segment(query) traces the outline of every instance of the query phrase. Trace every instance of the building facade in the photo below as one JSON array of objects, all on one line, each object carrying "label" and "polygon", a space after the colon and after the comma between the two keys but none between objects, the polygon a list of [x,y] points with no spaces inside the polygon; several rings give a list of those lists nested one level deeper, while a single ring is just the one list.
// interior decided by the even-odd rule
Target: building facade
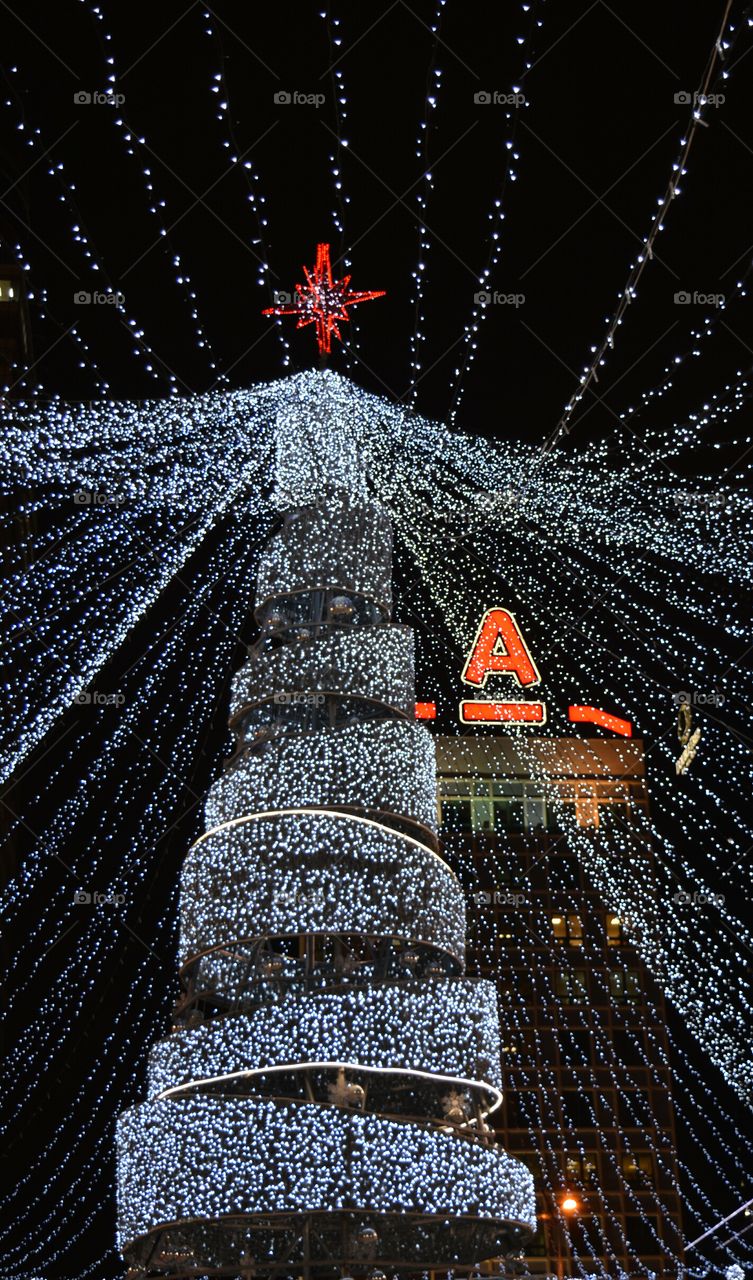
[{"label": "building facade", "polygon": [[663,996],[631,942],[631,934],[610,903],[596,893],[578,852],[560,827],[561,804],[572,807],[579,836],[593,842],[608,856],[614,856],[616,831],[630,848],[635,874],[651,879],[652,859],[640,819],[648,807],[642,743],[573,738],[521,739],[500,736],[437,737],[439,819],[446,856],[464,878],[474,916],[469,922],[470,970],[497,980],[502,1024],[503,1104],[494,1119],[502,1144],[531,1167],[537,1186],[539,1230],[520,1271],[561,1278],[576,1274],[676,1277],[682,1255],[675,1127]]}]

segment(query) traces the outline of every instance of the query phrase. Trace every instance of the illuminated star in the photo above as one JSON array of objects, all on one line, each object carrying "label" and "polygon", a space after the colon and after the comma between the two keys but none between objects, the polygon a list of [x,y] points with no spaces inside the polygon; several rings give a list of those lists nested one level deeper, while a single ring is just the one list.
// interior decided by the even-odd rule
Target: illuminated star
[{"label": "illuminated star", "polygon": [[385,291],[369,291],[357,292],[349,290],[350,274],[338,282],[333,281],[329,244],[319,243],[317,247],[316,265],[310,270],[304,266],[306,285],[297,284],[294,297],[262,312],[263,315],[294,315],[298,317],[297,329],[313,323],[316,327],[316,335],[319,351],[322,356],[330,354],[332,333],[339,341],[343,341],[337,322],[349,320],[347,308],[361,302],[384,296]]}]

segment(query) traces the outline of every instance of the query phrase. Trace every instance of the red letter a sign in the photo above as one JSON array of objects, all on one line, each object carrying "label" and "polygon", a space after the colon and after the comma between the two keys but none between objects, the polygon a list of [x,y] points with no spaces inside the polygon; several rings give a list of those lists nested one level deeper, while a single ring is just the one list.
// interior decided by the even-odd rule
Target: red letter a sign
[{"label": "red letter a sign", "polygon": [[502,608],[494,608],[487,611],[482,620],[462,675],[465,683],[481,688],[490,674],[511,674],[521,688],[540,683],[541,678],[513,615]]}]

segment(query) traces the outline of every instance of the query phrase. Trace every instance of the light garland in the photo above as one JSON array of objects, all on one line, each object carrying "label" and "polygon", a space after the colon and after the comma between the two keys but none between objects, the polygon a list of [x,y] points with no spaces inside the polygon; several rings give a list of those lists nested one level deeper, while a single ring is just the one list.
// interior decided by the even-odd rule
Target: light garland
[{"label": "light garland", "polygon": [[[745,933],[733,913],[751,829],[736,783],[746,766],[745,747],[734,737],[748,681],[738,669],[717,721],[704,715],[704,751],[680,791],[673,777],[677,689],[712,691],[749,636],[749,620],[729,597],[729,586],[750,581],[749,499],[708,473],[678,487],[723,495],[713,510],[676,504],[674,481],[654,478],[654,458],[631,453],[615,468],[598,447],[568,457],[550,456],[521,506],[514,499],[535,456],[531,450],[460,437],[358,390],[333,374],[310,374],[240,393],[162,404],[108,406],[94,410],[16,406],[5,426],[5,474],[22,489],[57,495],[52,506],[25,499],[48,518],[31,547],[47,558],[30,574],[20,559],[13,606],[22,617],[32,616],[49,572],[59,601],[41,621],[41,639],[60,657],[44,688],[37,683],[50,654],[29,653],[9,675],[30,701],[10,758],[20,759],[66,707],[88,671],[90,681],[159,595],[153,547],[166,547],[183,575],[193,550],[221,531],[225,548],[203,585],[242,618],[254,564],[244,541],[269,514],[261,496],[272,478],[278,507],[318,497],[324,476],[355,497],[378,491],[395,523],[399,562],[398,617],[419,623],[420,670],[461,668],[484,606],[502,601],[514,607],[542,674],[553,733],[569,731],[565,710],[571,701],[605,705],[605,689],[620,693],[609,705],[629,717],[646,741],[653,822],[640,836],[656,842],[664,888],[657,902],[626,882],[634,841],[617,823],[608,857],[585,832],[567,829],[605,899],[636,919],[637,943],[651,948],[658,977],[694,1034],[736,1089],[744,1085],[746,1045]],[[168,825],[226,671],[231,636],[220,653],[201,643],[211,618],[197,603],[153,669],[142,663],[132,697],[102,739],[102,753],[76,789],[69,782],[76,760],[47,781],[68,797],[49,825],[27,815],[39,835],[38,846],[6,893],[8,916],[48,882],[51,851],[70,861],[75,834],[113,778],[119,806],[144,796],[144,828],[114,877],[109,861],[118,836],[103,814],[102,833],[82,858],[88,888],[141,897],[154,867],[153,843]],[[96,986],[121,937],[104,919],[74,936],[64,976],[40,1011],[30,1006],[13,1066],[13,1097],[26,1106],[36,1082],[59,1063],[75,1027],[68,992],[74,982]],[[53,1208],[76,1141],[89,1141],[101,1091],[96,1073],[81,1082],[77,1111],[50,1128],[50,1149],[38,1159],[49,1168],[49,1188],[36,1206],[23,1179],[14,1202],[35,1226],[47,1214],[49,1235],[11,1235],[10,1266],[40,1268],[46,1259],[63,1257],[77,1234]],[[747,1176],[727,1095],[714,1095],[680,1050],[676,1091],[691,1119],[705,1116],[697,1157],[706,1171],[699,1190],[683,1170],[683,1185],[701,1224],[717,1219],[726,1167]],[[168,980],[146,952],[133,974],[134,995],[109,1033],[102,1060],[115,1063],[127,1027],[146,1041],[157,1033],[154,1016],[132,1019],[139,1002]],[[29,932],[30,955],[76,919],[72,895],[61,924],[53,896]],[[134,769],[130,725],[168,767],[160,793]],[[102,1213],[92,1177],[78,1171],[66,1203],[81,1224]],[[141,596],[132,596],[137,573],[104,584],[119,544],[141,558]],[[683,908],[672,900],[678,889],[725,894],[724,910]],[[82,489],[129,495],[129,502],[77,507],[71,496]],[[85,619],[120,608],[123,626],[110,634],[90,632]],[[131,1062],[107,1090],[115,1109],[133,1095]],[[182,711],[160,705],[164,681],[181,670]],[[366,629],[347,650],[366,674]],[[188,668],[201,668],[205,693],[193,706]],[[537,1103],[529,1104],[532,1133],[543,1127]],[[182,741],[174,756],[169,746],[178,714]],[[169,946],[171,923],[165,918],[157,948]],[[149,512],[149,519],[133,534],[133,511]],[[79,673],[79,685],[61,683],[60,671]],[[88,1172],[106,1146],[98,1133]],[[278,659],[272,651],[260,661],[271,674]],[[393,688],[381,667],[374,688]],[[687,596],[688,573],[699,583],[698,594]],[[448,713],[444,692],[435,695],[441,717]],[[744,1262],[750,1253],[743,1236],[737,1247]],[[714,1142],[712,1123],[731,1151]],[[656,920],[663,944],[650,942]],[[525,750],[525,729],[513,731]],[[677,633],[679,609],[687,626]]]},{"label": "light garland", "polygon": [[[121,106],[109,113],[111,120],[123,139],[126,153],[139,164],[148,211],[158,227],[157,238],[151,248],[161,245],[163,253],[168,259],[173,281],[189,313],[195,346],[205,356],[210,375],[216,375],[212,385],[228,383],[227,375],[219,371],[218,363],[199,312],[197,296],[192,279],[180,253],[172,243],[169,226],[166,219],[167,201],[157,194],[153,164],[158,160],[143,135],[137,134],[128,124]],[[105,92],[117,103],[119,81],[114,51],[113,34],[108,30],[101,30],[97,24],[105,24],[105,16],[101,7],[90,0],[80,0],[87,8],[102,39],[102,53],[106,69]],[[142,253],[138,262],[146,255]]]},{"label": "light garland", "polygon": [[314,507],[288,514],[280,533],[272,538],[260,564],[256,593],[257,608],[273,595],[279,598],[292,593],[326,589],[329,583],[336,582],[341,592],[352,592],[366,597],[388,613],[391,607],[391,531],[388,520],[382,515],[374,517],[375,508],[354,507],[344,511],[341,521],[333,524],[330,513],[323,507]]},{"label": "light garland", "polygon": [[208,832],[185,861],[181,882],[181,956],[186,959],[230,940],[318,932],[341,934],[386,934],[432,945],[461,960],[464,952],[465,913],[463,897],[453,874],[443,861],[418,843],[387,828],[344,814],[303,812],[269,817],[263,814],[253,820]]},{"label": "light garland", "polygon": [[345,629],[319,639],[316,645],[287,646],[256,656],[233,676],[230,708],[231,716],[238,715],[247,705],[269,697],[337,688],[343,694],[361,695],[383,703],[412,718],[415,698],[415,669],[413,632],[405,627],[386,625],[375,630],[355,631]]},{"label": "light garland", "polygon": [[378,721],[330,730],[324,729],[281,740],[259,751],[252,751],[211,787],[205,806],[205,818],[210,828],[262,810],[283,808],[294,795],[300,806],[325,807],[341,804],[411,817],[430,829],[436,828],[436,794],[434,745],[428,730],[413,722]]},{"label": "light garland", "polygon": [[177,1032],[151,1050],[148,1087],[151,1096],[221,1073],[260,1071],[280,1063],[344,1062],[372,1069],[414,1071],[442,1077],[485,1082],[498,1101],[501,1084],[499,1034],[496,989],[492,983],[458,978],[359,989],[334,993],[289,994],[283,1001],[245,1016],[220,1019],[194,1030]]},{"label": "light garland", "polygon": [[[388,822],[421,816],[433,823],[435,762],[433,741],[422,725],[392,721],[392,708],[382,705],[383,723],[360,722],[335,732],[325,728],[268,743],[266,755],[247,754],[231,763],[229,776],[211,789],[205,808],[206,832],[193,846],[180,876],[181,957],[195,965],[187,980],[188,1026],[227,1008],[236,1018],[208,1031],[213,1051],[209,1076],[190,1048],[191,1085],[209,1091],[198,1113],[169,1086],[143,1106],[126,1111],[118,1130],[119,1239],[131,1270],[140,1270],[137,1236],[187,1220],[197,1223],[197,1244],[212,1269],[204,1224],[230,1213],[248,1218],[282,1212],[333,1212],[362,1205],[383,1214],[412,1212],[426,1218],[449,1212],[495,1220],[495,1234],[484,1242],[445,1221],[450,1256],[468,1261],[481,1249],[491,1252],[535,1220],[531,1175],[526,1167],[488,1146],[481,1113],[471,1133],[472,1097],[484,1091],[475,1076],[499,1063],[498,1039],[477,1034],[497,1000],[487,987],[485,1011],[467,1000],[452,1010],[452,989],[419,990],[437,1028],[454,1011],[451,1043],[460,1037],[462,1060],[474,1062],[474,1075],[453,1078],[424,1068],[425,1036],[418,1035],[420,1067],[403,1066],[416,1052],[415,1027],[406,1035],[411,991],[384,991],[384,961],[397,945],[408,974],[422,962],[418,947],[435,949],[426,978],[463,969],[465,901],[456,877],[438,855],[420,841],[391,830]],[[316,631],[329,626],[365,625],[351,602],[335,622],[322,621],[319,594],[341,601],[348,589],[380,597],[387,614],[391,597],[390,528],[382,509],[338,500],[289,513],[261,556],[256,597],[264,602],[264,617],[283,638],[282,606],[291,592],[305,589],[303,622],[316,646]],[[365,1090],[344,1074],[360,1051],[358,1017],[344,1022],[342,1000],[336,1010],[310,998],[320,965],[351,936],[357,951],[334,965],[335,984],[353,983],[364,941],[376,956],[359,980],[377,985],[363,1028],[372,1043],[356,1069],[407,1079],[414,1089],[425,1081],[444,1087],[442,1130],[421,1100],[418,1118],[399,1123],[376,1115],[347,1116],[347,1109],[365,1103]],[[245,1098],[237,1110],[230,1083],[240,1076],[253,1091],[255,1077],[303,1072],[311,1090],[311,1073],[329,1067],[338,1073],[328,1092],[337,1111],[302,1103],[295,1108]],[[292,1020],[274,987],[281,979],[303,1004]],[[431,1057],[447,1058],[447,1028],[434,1031]],[[282,937],[302,942],[298,955],[265,950]],[[407,1236],[398,1242],[397,1255],[409,1258],[417,1245]],[[253,989],[260,1007],[254,1024],[246,1010]],[[378,820],[339,810],[366,806]],[[298,1028],[298,1061],[290,1041],[292,1027]],[[348,1029],[338,1050],[336,1029]],[[385,1243],[386,1256],[395,1257],[395,1244]],[[265,1049],[252,1048],[260,1032]],[[235,1068],[241,1046],[245,1065]],[[379,615],[365,623],[379,629]]]},{"label": "light garland", "polygon": [[347,1208],[365,1212],[450,1216],[470,1214],[489,1219],[512,1217],[527,1227],[534,1225],[533,1180],[529,1170],[497,1148],[485,1148],[409,1124],[302,1104],[294,1107],[269,1101],[199,1098],[146,1103],[121,1117],[117,1133],[120,1180],[119,1238],[121,1246],[160,1223],[226,1215]]},{"label": "light garland", "polygon": [[[525,92],[527,75],[533,64],[536,35],[543,25],[543,0],[524,0],[521,6],[526,33],[516,38],[524,56],[522,66],[516,81],[511,85],[504,112],[506,137],[504,145],[505,153],[499,191],[487,216],[489,224],[485,264],[479,273],[470,318],[464,327],[462,357],[453,371],[450,392],[449,422],[454,422],[464,394],[463,382],[475,360],[480,329],[491,312],[491,288],[503,252],[508,186],[517,182],[517,164],[520,158],[518,133],[521,114],[529,105]],[[488,100],[488,91],[482,91],[483,96]]]},{"label": "light garland", "polygon": [[731,5],[725,8],[721,27],[711,49],[700,87],[693,95],[689,120],[664,193],[656,199],[658,207],[651,220],[649,231],[643,239],[643,250],[630,266],[628,278],[618,297],[618,303],[607,323],[605,335],[599,344],[591,347],[593,359],[584,369],[579,381],[579,386],[566,405],[556,428],[547,441],[548,450],[568,433],[573,414],[593,382],[598,380],[598,373],[614,346],[618,331],[630,306],[637,296],[637,288],[648,262],[652,260],[654,243],[665,227],[665,222],[674,201],[682,193],[681,180],[687,173],[686,165],[699,125],[705,125],[708,105],[716,99],[716,86],[728,82],[730,72],[724,62],[747,24],[730,20]]}]

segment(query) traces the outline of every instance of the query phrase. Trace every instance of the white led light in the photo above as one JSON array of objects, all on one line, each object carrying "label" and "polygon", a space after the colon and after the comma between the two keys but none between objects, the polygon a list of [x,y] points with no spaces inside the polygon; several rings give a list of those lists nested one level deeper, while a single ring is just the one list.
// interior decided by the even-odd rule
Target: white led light
[{"label": "white led light", "polygon": [[323,808],[342,804],[411,817],[431,829],[436,827],[436,771],[433,739],[425,727],[414,722],[388,721],[370,722],[283,738],[262,752],[249,753],[211,787],[205,806],[205,819],[208,827],[216,827],[238,817],[279,808],[293,795],[301,805]]},{"label": "white led light", "polygon": [[534,1179],[526,1167],[500,1150],[411,1124],[329,1108],[257,1100],[202,1097],[148,1102],[125,1113],[118,1122],[119,1236],[121,1246],[159,1224],[227,1215],[352,1209],[383,1213],[417,1213],[438,1216],[471,1215],[535,1226]]},{"label": "white led light", "polygon": [[334,993],[289,994],[281,1001],[245,1015],[220,1019],[195,1029],[176,1032],[151,1050],[149,1076],[150,1096],[219,1072],[261,1071],[280,1063],[345,1061],[375,1070],[400,1070],[466,1080],[484,1080],[495,1093],[502,1088],[496,991],[491,982],[458,978],[366,987]]},{"label": "white led light", "polygon": [[259,815],[214,829],[197,843],[186,861],[181,878],[181,955],[184,960],[222,944],[272,934],[324,933],[378,935],[434,945],[460,959],[464,953],[465,912],[463,896],[454,874],[432,851],[408,837],[371,822],[345,814],[306,811],[275,816]]},{"label": "white led light", "polygon": [[415,694],[414,648],[413,633],[409,628],[390,625],[362,630],[343,629],[318,639],[315,645],[288,645],[263,654],[242,666],[233,679],[230,708],[232,716],[247,704],[270,696],[299,690],[305,692],[318,689],[373,698],[413,718]]}]

